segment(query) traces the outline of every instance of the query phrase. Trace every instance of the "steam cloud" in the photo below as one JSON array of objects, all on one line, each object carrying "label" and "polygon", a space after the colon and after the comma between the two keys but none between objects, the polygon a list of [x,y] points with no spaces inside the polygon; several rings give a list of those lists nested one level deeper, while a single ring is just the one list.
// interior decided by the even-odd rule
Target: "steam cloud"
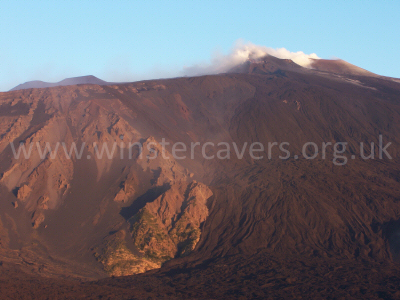
[{"label": "steam cloud", "polygon": [[219,53],[215,53],[210,63],[199,64],[188,67],[184,67],[183,74],[189,76],[193,76],[205,74],[216,74],[225,72],[249,59],[255,59],[260,58],[266,55],[271,55],[281,59],[290,59],[296,63],[304,67],[310,67],[311,62],[310,58],[315,59],[320,59],[315,53],[307,54],[301,51],[295,52],[291,52],[284,48],[275,49],[263,46],[255,45],[251,43],[245,43],[238,41],[228,55],[226,55]]}]

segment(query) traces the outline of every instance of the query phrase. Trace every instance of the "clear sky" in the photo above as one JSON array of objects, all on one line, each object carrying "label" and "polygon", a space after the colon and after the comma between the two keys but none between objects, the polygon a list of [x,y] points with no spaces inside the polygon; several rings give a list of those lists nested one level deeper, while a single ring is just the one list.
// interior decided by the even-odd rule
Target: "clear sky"
[{"label": "clear sky", "polygon": [[308,54],[315,53],[322,58],[338,57],[373,72],[387,76],[400,77],[400,37],[400,1],[203,1],[117,1],[11,1],[0,0],[0,91],[8,90],[20,83],[32,80],[55,81],[74,76],[93,75],[108,81],[136,80],[174,76],[178,76],[183,67],[210,60],[212,53],[217,51],[227,54],[237,39],[274,48],[285,48],[291,51],[302,51]]}]

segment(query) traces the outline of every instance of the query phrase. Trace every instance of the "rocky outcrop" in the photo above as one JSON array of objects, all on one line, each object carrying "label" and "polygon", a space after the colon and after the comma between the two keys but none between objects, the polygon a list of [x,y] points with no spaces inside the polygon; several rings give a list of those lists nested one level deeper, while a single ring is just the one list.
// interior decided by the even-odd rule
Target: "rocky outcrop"
[{"label": "rocky outcrop", "polygon": [[212,196],[212,191],[205,185],[195,181],[191,183],[181,182],[171,185],[171,188],[160,196],[154,201],[145,205],[137,214],[130,219],[132,239],[135,245],[147,259],[158,262],[162,262],[178,256],[187,256],[195,247],[200,238],[201,233],[200,228],[201,223],[205,221],[208,215],[207,199]]},{"label": "rocky outcrop", "polygon": [[[97,177],[98,181],[106,173],[110,170],[112,164],[114,159],[119,159],[124,156],[129,158],[129,149],[130,145],[136,143],[142,138],[141,134],[124,119],[117,114],[111,111],[115,107],[109,107],[104,103],[99,103],[95,101],[80,102],[75,109],[72,120],[73,126],[76,126],[80,139],[85,142],[86,147],[90,157],[95,160],[98,172]],[[116,106],[119,102],[110,104],[110,106]]]},{"label": "rocky outcrop", "polygon": [[135,187],[138,183],[134,173],[130,172],[125,180],[121,182],[121,185],[119,190],[116,194],[114,198],[115,203],[116,202],[120,202],[124,203],[129,201],[128,200],[135,194]]},{"label": "rocky outcrop", "polygon": [[[208,216],[207,200],[214,194],[206,185],[195,181],[188,183],[184,181],[173,183],[170,188],[152,202],[148,203],[133,216],[128,221],[130,227],[128,231],[122,230],[105,238],[101,245],[95,248],[94,255],[108,274],[118,276],[142,273],[148,270],[158,268],[165,262],[174,258],[186,256],[193,251],[200,238],[201,232],[200,226]],[[127,239],[133,246],[127,247]],[[117,195],[121,193],[122,189]]]},{"label": "rocky outcrop", "polygon": [[189,175],[188,170],[184,168],[179,164],[176,161],[172,155],[164,148],[158,143],[154,137],[150,136],[142,144],[141,151],[136,160],[137,164],[141,166],[144,172],[145,171],[149,170],[154,173],[154,178],[152,184],[155,186],[162,186],[166,184],[171,185],[179,181],[186,180]]},{"label": "rocky outcrop", "polygon": [[34,229],[40,228],[38,227],[44,222],[45,218],[44,213],[42,211],[38,210],[33,214],[32,221],[32,225]]},{"label": "rocky outcrop", "polygon": [[105,271],[111,276],[123,276],[140,273],[153,269],[159,268],[161,265],[134,255],[128,248],[125,241],[126,233],[123,229],[106,238],[101,246],[95,249],[94,250],[94,254],[97,260],[102,264]]},{"label": "rocky outcrop", "polygon": [[[31,130],[28,135],[22,136],[18,142],[14,142],[15,153],[10,166],[3,174],[0,182],[10,190],[14,190],[18,199],[32,215],[31,222],[36,229],[43,221],[45,217],[44,210],[57,208],[62,202],[70,187],[70,183],[73,176],[73,164],[72,159],[65,157],[61,143],[71,144],[73,141],[72,135],[68,127],[66,118],[59,113],[49,114],[46,113],[46,106],[43,101],[34,105],[37,107],[33,115],[31,126],[36,126],[36,131]],[[38,117],[43,121],[40,125],[36,124]]]},{"label": "rocky outcrop", "polygon": [[29,185],[25,184],[18,189],[17,198],[21,201],[25,201],[30,195],[32,191],[32,188],[29,187]]}]

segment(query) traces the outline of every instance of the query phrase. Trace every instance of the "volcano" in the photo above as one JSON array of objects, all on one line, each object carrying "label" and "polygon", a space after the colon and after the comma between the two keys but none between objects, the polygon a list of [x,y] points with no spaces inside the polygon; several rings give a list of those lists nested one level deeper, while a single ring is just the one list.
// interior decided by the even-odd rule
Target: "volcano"
[{"label": "volcano", "polygon": [[92,84],[101,85],[114,84],[102,80],[94,76],[90,75],[88,76],[83,76],[77,77],[67,78],[61,81],[54,83],[39,81],[32,81],[26,82],[15,87],[10,90],[11,91],[15,91],[24,89],[41,88],[55,87],[60,86],[64,86],[84,84]]},{"label": "volcano", "polygon": [[0,205],[0,287],[3,297],[25,299],[143,299],[148,298],[181,299],[235,299],[300,298],[399,299],[400,268],[398,262],[400,255],[400,83],[395,79],[377,75],[340,60],[314,60],[309,68],[302,67],[290,60],[266,56],[240,65],[223,74],[115,84],[103,82],[94,77],[68,81],[53,87],[28,83],[0,95],[0,187],[2,191]]}]

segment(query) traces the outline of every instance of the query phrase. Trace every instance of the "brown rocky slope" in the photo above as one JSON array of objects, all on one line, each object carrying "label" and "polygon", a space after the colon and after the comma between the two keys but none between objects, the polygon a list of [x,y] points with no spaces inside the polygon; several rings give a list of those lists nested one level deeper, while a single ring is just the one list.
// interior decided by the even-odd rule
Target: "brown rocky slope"
[{"label": "brown rocky slope", "polygon": [[[60,286],[60,297],[72,297],[95,290],[94,298],[101,295],[111,298],[178,297],[211,299],[224,298],[306,297],[311,290],[315,297],[396,298],[398,279],[398,245],[400,185],[399,138],[400,121],[399,84],[393,81],[350,74],[339,76],[301,68],[288,61],[265,60],[260,65],[246,66],[232,74],[152,81],[110,86],[89,85],[18,91],[1,94],[1,148],[2,198],[0,215],[2,222],[3,265],[13,275],[12,266],[18,264],[25,273],[36,275],[39,264],[44,266],[42,275],[54,277],[31,292],[56,284]],[[172,142],[236,143],[240,149],[246,143],[289,142],[290,157],[279,160],[279,147],[273,147],[268,160],[268,149],[257,153],[265,158],[258,160],[246,154],[239,160],[232,149],[230,159],[204,159],[200,148],[194,149],[194,159],[187,153],[187,159],[149,159],[161,150],[157,144],[147,147],[152,142],[163,139],[171,143],[166,149],[170,155]],[[54,142],[62,140],[68,145],[73,141],[87,144],[82,155],[91,159],[40,159],[36,152],[30,160],[14,159],[8,142]],[[325,160],[320,154],[315,160],[295,159],[306,142],[323,143],[347,142],[345,166],[333,165],[333,149],[328,147]],[[392,158],[362,160],[359,152],[360,142],[379,144],[379,135],[392,145],[388,149]],[[136,151],[130,160],[128,150],[120,145],[110,159],[97,159],[94,144],[121,145],[121,141],[145,145],[142,159]],[[126,275],[156,268],[163,267],[141,275],[82,284],[53,278],[69,270],[82,277],[103,277],[107,274]],[[39,253],[35,262],[25,263],[28,253]],[[207,156],[217,155],[218,147],[208,147]],[[28,288],[30,277],[21,277],[23,286]],[[2,286],[12,286],[12,282],[3,279]]]}]

